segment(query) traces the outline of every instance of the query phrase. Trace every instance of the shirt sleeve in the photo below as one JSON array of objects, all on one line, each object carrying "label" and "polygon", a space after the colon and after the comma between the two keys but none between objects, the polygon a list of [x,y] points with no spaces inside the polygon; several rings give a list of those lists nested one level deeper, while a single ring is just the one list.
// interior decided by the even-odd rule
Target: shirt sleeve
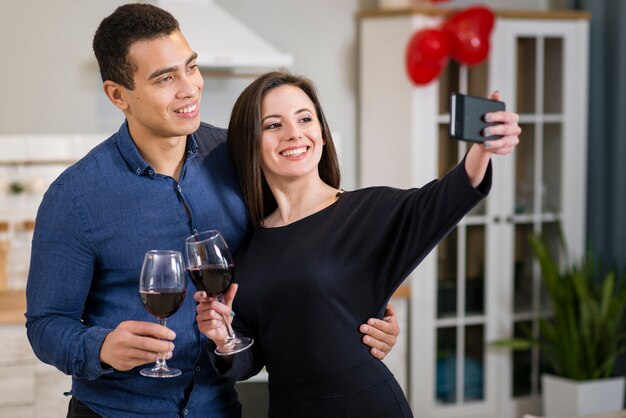
[{"label": "shirt sleeve", "polygon": [[77,378],[94,379],[113,370],[103,368],[99,358],[100,348],[110,329],[88,326],[81,321],[83,312],[95,271],[96,251],[89,240],[90,234],[86,227],[85,212],[79,209],[79,197],[72,194],[59,183],[54,183],[46,193],[38,212],[32,248],[31,262],[26,292],[27,305],[26,318],[27,336],[36,356],[42,361],[57,367],[60,371]]}]

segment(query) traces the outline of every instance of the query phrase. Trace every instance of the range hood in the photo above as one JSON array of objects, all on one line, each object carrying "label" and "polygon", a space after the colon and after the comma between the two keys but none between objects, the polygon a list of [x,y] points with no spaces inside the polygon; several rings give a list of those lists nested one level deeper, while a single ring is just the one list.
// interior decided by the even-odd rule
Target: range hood
[{"label": "range hood", "polygon": [[225,70],[237,72],[243,71],[266,70],[292,66],[293,60],[292,56],[281,52],[257,34],[212,0],[153,0],[149,2],[172,13],[179,22],[181,29],[189,44],[198,54],[197,63],[201,69],[214,70]]}]

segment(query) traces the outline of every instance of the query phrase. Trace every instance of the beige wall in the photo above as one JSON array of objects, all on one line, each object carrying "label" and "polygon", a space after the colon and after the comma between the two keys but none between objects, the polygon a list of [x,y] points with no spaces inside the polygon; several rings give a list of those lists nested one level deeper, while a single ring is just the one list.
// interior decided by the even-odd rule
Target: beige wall
[{"label": "beige wall", "polygon": [[64,133],[109,131],[120,119],[105,101],[101,89],[101,84],[91,49],[92,36],[100,20],[124,1],[120,0],[94,1],[68,0],[22,0],[16,1],[2,0],[3,7],[0,16],[0,48],[2,52],[0,68],[0,134]]},{"label": "beige wall", "polygon": [[356,184],[354,176],[356,168],[356,14],[359,8],[359,0],[317,0],[313,2],[298,0],[281,0],[261,1],[239,0],[217,0],[220,4],[281,50],[294,56],[294,65],[292,70],[306,75],[314,81],[318,89],[331,130],[335,133],[340,153],[344,187],[351,188]]}]

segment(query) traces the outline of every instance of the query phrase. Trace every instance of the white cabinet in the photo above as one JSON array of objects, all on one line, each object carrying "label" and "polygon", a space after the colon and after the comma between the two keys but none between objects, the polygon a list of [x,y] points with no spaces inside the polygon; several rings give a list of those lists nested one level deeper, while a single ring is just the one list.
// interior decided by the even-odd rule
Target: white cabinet
[{"label": "white cabinet", "polygon": [[451,61],[439,78],[429,85],[416,87],[409,82],[404,65],[405,48],[413,31],[440,24],[447,14],[443,10],[434,8],[364,14],[360,16],[360,111],[360,186],[389,185],[405,188],[418,186],[444,174],[461,160],[468,146],[448,138],[448,95],[452,90],[481,96],[498,89],[509,110],[520,113],[521,143],[512,155],[493,157],[494,181],[490,196],[461,221],[458,227],[418,266],[411,278],[410,329],[402,328],[410,336],[409,399],[417,417],[520,417],[525,412],[538,412],[539,357],[536,351],[510,353],[489,347],[489,340],[520,334],[525,326],[537,332],[537,320],[547,309],[537,268],[527,243],[528,232],[542,232],[556,243],[559,223],[562,227],[571,253],[576,257],[584,252],[587,112],[588,14],[563,12],[497,12],[489,58],[478,66],[466,67]]}]

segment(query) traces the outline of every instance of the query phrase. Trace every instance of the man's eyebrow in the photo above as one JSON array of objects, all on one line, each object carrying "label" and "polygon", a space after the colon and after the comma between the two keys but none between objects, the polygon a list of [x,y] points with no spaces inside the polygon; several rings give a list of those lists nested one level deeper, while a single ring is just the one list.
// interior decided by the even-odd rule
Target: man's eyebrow
[{"label": "man's eyebrow", "polygon": [[[159,69],[153,72],[148,78],[150,80],[160,76],[167,73],[176,71],[177,67],[175,66],[171,66],[173,67],[170,67]],[[194,52],[186,61],[185,63],[185,67],[195,60],[197,59],[198,54]]]}]

